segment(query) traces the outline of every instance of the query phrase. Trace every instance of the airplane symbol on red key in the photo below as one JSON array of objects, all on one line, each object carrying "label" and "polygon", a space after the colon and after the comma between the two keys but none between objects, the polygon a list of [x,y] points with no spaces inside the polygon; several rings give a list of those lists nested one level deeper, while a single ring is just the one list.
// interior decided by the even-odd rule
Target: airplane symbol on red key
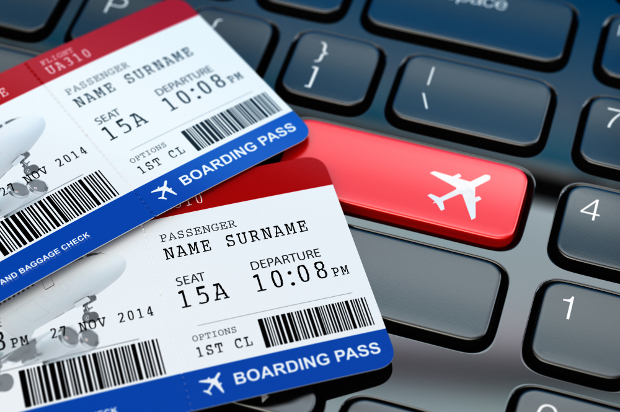
[{"label": "airplane symbol on red key", "polygon": [[485,183],[491,179],[490,175],[483,175],[471,181],[461,179],[461,175],[457,174],[453,176],[447,175],[433,170],[432,175],[455,187],[455,190],[441,197],[431,194],[428,195],[438,206],[441,211],[444,211],[444,201],[456,196],[461,195],[464,201],[471,219],[472,220],[476,218],[476,203],[482,199],[475,196],[475,191],[476,187]]}]

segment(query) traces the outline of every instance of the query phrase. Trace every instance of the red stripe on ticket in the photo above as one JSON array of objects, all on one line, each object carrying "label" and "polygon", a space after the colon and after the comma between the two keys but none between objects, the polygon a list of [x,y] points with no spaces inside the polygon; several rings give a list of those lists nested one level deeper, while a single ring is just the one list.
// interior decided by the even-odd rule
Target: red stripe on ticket
[{"label": "red stripe on ticket", "polygon": [[195,10],[184,1],[176,0],[167,0],[144,10],[139,13],[135,13],[67,43],[26,62],[32,70],[40,79],[44,83],[72,71],[112,52],[183,21],[196,15]]},{"label": "red stripe on ticket", "polygon": [[[317,159],[309,158],[295,160],[265,165],[253,168],[180,205],[180,207],[171,209],[157,218],[162,218],[235,203],[241,202],[324,186],[333,184],[324,164]],[[202,203],[196,202],[199,196]]]},{"label": "red stripe on ticket", "polygon": [[5,103],[41,85],[40,82],[33,74],[26,65],[25,62],[8,70],[0,74],[0,104]]}]

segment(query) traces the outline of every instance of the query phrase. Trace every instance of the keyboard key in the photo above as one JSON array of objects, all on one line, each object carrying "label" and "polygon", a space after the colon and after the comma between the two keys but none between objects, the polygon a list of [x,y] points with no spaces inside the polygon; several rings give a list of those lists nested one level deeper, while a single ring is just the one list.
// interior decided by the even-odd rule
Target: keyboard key
[{"label": "keyboard key", "polygon": [[0,49],[0,72],[2,72],[20,64],[31,58],[32,56],[22,53],[6,49]]},{"label": "keyboard key", "polygon": [[601,68],[605,76],[614,81],[620,81],[620,17],[616,17],[609,23],[608,28],[605,45],[603,51],[601,62]]},{"label": "keyboard key", "polygon": [[383,64],[383,59],[380,51],[369,43],[339,36],[318,32],[311,32],[302,35],[297,42],[283,76],[280,89],[288,96],[291,103],[313,107],[319,110],[334,111],[347,115],[359,114],[367,108],[374,93],[377,78]]},{"label": "keyboard key", "polygon": [[12,37],[20,37],[24,40],[33,40],[32,37],[43,31],[51,25],[54,15],[58,15],[60,11],[59,9],[62,4],[61,0],[2,0],[0,3],[0,31]]},{"label": "keyboard key", "polygon": [[536,296],[524,343],[524,358],[527,364],[537,372],[557,378],[605,390],[616,391],[620,390],[620,330],[617,323],[620,316],[620,296],[583,286],[560,282],[555,282],[542,287]]},{"label": "keyboard key", "polygon": [[507,287],[507,276],[497,265],[484,260],[356,229],[350,229],[383,317],[387,320],[388,332],[461,351],[476,352],[486,349],[493,340]]},{"label": "keyboard key", "polygon": [[472,144],[479,144],[486,148],[507,151],[512,154],[529,155],[542,148],[547,133],[552,110],[552,94],[550,89],[542,82],[462,64],[428,57],[415,57],[408,60],[393,100],[391,121],[400,127]]},{"label": "keyboard key", "polygon": [[306,120],[310,135],[304,142],[284,153],[283,159],[314,157],[325,163],[344,211],[349,214],[493,249],[506,249],[518,241],[521,217],[527,204],[530,190],[527,175],[517,168],[468,156],[313,120]]},{"label": "keyboard key", "polygon": [[529,63],[549,69],[556,69],[566,60],[568,39],[572,36],[574,13],[570,6],[559,2],[543,0],[522,0],[518,1],[498,0],[419,0],[414,2],[407,0],[372,0],[367,12],[366,21],[372,30],[401,39],[408,36],[414,40],[426,39],[434,45],[445,46],[460,51],[464,45],[474,54],[484,54],[503,55],[512,62]]},{"label": "keyboard key", "polygon": [[276,30],[268,21],[261,19],[217,9],[209,9],[200,11],[201,15],[252,68],[260,74],[264,73],[276,43]]},{"label": "keyboard key", "polygon": [[396,404],[378,399],[358,398],[354,398],[346,401],[342,408],[339,410],[342,412],[422,412],[422,411],[401,405]]},{"label": "keyboard key", "polygon": [[279,12],[289,14],[303,18],[322,21],[334,21],[342,17],[345,13],[350,0],[258,0],[264,7]]},{"label": "keyboard key", "polygon": [[73,39],[135,12],[145,8],[158,2],[158,0],[87,0],[86,4],[79,15],[70,32],[70,37]]},{"label": "keyboard key", "polygon": [[507,412],[615,412],[620,410],[574,397],[540,389],[527,389],[524,391],[518,391],[510,401]]},{"label": "keyboard key", "polygon": [[620,141],[617,137],[620,133],[620,100],[609,98],[596,98],[589,103],[582,116],[582,131],[576,142],[576,163],[585,170],[615,178],[620,178]]},{"label": "keyboard key", "polygon": [[620,193],[595,187],[577,186],[564,191],[559,202],[557,209],[549,245],[549,254],[554,262],[565,269],[591,276],[600,277],[617,282],[620,269],[620,254],[617,246],[620,241]]},{"label": "keyboard key", "polygon": [[307,393],[291,397],[284,392],[284,394],[275,394],[239,402],[241,406],[249,405],[243,409],[248,411],[257,410],[253,408],[260,408],[260,411],[269,412],[317,412],[322,409],[317,403],[317,396],[313,393]]}]

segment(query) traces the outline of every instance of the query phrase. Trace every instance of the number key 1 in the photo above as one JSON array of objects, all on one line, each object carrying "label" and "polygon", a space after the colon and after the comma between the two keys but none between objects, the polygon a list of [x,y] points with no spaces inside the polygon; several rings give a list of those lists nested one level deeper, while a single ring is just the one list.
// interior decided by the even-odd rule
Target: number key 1
[{"label": "number key 1", "polygon": [[617,246],[620,242],[620,193],[599,187],[576,185],[563,190],[557,209],[548,249],[551,259],[559,266],[567,270],[616,282],[620,282],[620,254]]},{"label": "number key 1", "polygon": [[562,282],[551,282],[543,285],[537,294],[524,341],[523,354],[526,363],[537,372],[554,377],[601,389],[616,391],[620,389],[620,329],[617,325],[620,318],[620,296],[615,294],[580,285]]}]

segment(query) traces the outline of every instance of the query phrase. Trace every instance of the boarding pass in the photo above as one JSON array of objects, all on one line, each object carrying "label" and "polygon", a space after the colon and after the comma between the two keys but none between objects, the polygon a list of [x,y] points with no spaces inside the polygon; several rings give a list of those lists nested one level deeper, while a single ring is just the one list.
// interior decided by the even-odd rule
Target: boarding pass
[{"label": "boarding pass", "polygon": [[0,372],[0,403],[4,412],[40,407],[47,410],[190,411],[383,368],[391,362],[393,350],[370,286],[325,166],[316,159],[302,159],[257,167],[189,201],[46,278],[0,305],[3,356]]},{"label": "boarding pass", "polygon": [[167,0],[41,55],[0,75],[0,301],[10,296],[60,268],[187,199],[300,142],[307,136],[307,129],[301,120],[189,5],[179,0]]}]

